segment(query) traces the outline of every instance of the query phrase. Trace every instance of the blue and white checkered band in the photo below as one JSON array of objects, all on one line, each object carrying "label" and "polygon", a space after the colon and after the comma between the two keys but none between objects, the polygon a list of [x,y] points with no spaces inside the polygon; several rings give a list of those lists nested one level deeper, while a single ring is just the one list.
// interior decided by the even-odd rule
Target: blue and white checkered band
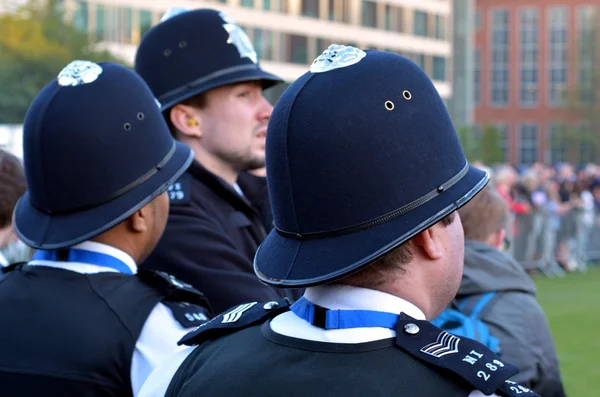
[{"label": "blue and white checkered band", "polygon": [[360,60],[366,56],[365,52],[355,47],[333,44],[332,44],[318,57],[313,62],[310,68],[310,73],[316,73],[325,72],[336,69],[350,66],[360,62]]},{"label": "blue and white checkered band", "polygon": [[102,72],[103,70],[101,66],[93,62],[77,60],[72,62],[61,71],[57,77],[57,81],[60,86],[77,86],[94,82]]},{"label": "blue and white checkered band", "polygon": [[189,9],[182,7],[171,7],[163,14],[159,22],[163,22],[175,16],[186,12],[190,10]]},{"label": "blue and white checkered band", "polygon": [[238,26],[232,18],[223,12],[220,12],[219,15],[225,23],[223,26],[225,30],[230,34],[226,43],[232,44],[236,47],[241,57],[247,57],[254,63],[258,62],[257,54],[253,45],[246,33]]}]

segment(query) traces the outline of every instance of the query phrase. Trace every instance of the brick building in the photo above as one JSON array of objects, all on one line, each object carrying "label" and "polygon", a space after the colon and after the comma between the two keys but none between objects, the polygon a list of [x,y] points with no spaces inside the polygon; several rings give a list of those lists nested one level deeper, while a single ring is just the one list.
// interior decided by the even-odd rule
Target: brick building
[{"label": "brick building", "polygon": [[600,106],[594,111],[585,110],[575,111],[576,103],[588,106],[595,102],[598,86],[596,82],[598,59],[598,36],[600,20],[600,2],[596,0],[579,1],[533,0],[477,0],[475,16],[474,63],[474,118],[477,131],[486,125],[494,125],[500,133],[500,141],[505,160],[515,164],[521,163],[528,164],[538,161],[551,164],[562,161],[574,161],[580,163],[597,160],[600,153],[600,135],[598,127]]}]

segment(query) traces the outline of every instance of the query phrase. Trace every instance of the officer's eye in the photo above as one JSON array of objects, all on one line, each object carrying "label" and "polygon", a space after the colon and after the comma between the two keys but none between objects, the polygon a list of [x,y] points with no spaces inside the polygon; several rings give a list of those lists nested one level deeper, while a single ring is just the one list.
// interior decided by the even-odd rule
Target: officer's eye
[{"label": "officer's eye", "polygon": [[250,97],[251,95],[251,91],[247,90],[245,90],[238,93],[238,97],[243,98]]}]

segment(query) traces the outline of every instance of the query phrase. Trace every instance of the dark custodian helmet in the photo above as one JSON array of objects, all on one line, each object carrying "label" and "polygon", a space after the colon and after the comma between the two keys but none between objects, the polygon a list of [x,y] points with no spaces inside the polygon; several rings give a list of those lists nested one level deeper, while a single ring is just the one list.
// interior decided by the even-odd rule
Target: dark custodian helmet
[{"label": "dark custodian helmet", "polygon": [[193,152],[186,146],[174,141],[150,88],[136,73],[123,66],[112,63],[94,63],[86,61],[73,61],[35,97],[24,120],[23,145],[27,191],[17,204],[14,214],[14,228],[20,239],[28,245],[40,249],[55,249],[68,247],[94,237],[115,226],[167,189],[169,185],[185,171],[193,159]]},{"label": "dark custodian helmet", "polygon": [[148,84],[161,104],[161,110],[166,110],[187,99],[207,91],[224,85],[248,81],[260,81],[265,89],[283,80],[279,77],[266,72],[260,67],[256,51],[245,32],[225,13],[211,9],[198,9],[190,11],[182,9],[173,9],[164,16],[162,21],[145,34],[138,49],[135,60],[135,70]]},{"label": "dark custodian helmet", "polygon": [[415,63],[397,54],[333,45],[314,61],[310,71],[304,74],[285,91],[276,104],[268,128],[266,148],[268,185],[272,203],[275,227],[260,247],[255,257],[254,266],[258,277],[267,284],[285,287],[311,286],[330,282],[360,270],[465,204],[488,183],[490,175],[468,164],[444,103],[430,79]]}]

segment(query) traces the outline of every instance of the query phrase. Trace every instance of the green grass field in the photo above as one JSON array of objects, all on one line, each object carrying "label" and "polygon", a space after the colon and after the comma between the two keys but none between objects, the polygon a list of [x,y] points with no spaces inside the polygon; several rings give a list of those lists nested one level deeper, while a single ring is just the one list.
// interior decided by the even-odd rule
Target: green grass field
[{"label": "green grass field", "polygon": [[538,299],[548,318],[557,349],[566,390],[568,397],[589,397],[600,396],[600,268],[594,267],[583,273],[578,272],[569,274],[564,278],[548,278],[541,276],[534,277],[538,289]]}]

